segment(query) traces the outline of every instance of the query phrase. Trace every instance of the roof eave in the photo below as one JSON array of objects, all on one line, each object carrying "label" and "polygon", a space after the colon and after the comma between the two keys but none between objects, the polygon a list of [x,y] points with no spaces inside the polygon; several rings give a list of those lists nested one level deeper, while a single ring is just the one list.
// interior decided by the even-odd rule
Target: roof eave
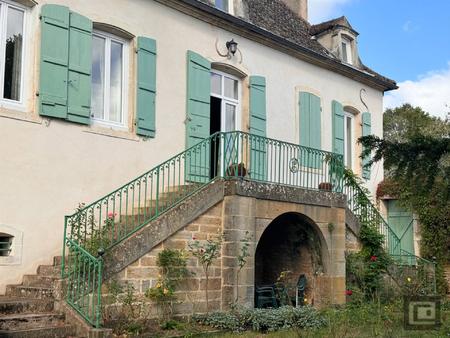
[{"label": "roof eave", "polygon": [[348,66],[335,59],[329,58],[310,49],[288,40],[270,32],[251,23],[196,0],[155,0],[158,2],[201,20],[244,37],[268,46],[282,51],[298,58],[326,69],[332,70],[342,75],[362,83],[379,90],[386,91],[393,90],[398,88],[394,80],[386,81],[375,77],[371,74]]}]

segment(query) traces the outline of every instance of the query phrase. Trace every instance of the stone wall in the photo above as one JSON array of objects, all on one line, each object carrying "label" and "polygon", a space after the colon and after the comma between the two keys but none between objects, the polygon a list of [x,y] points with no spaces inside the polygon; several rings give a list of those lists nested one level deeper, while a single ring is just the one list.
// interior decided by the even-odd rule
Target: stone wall
[{"label": "stone wall", "polygon": [[[341,304],[345,302],[345,228],[345,201],[330,193],[305,191],[298,189],[287,189],[274,185],[273,189],[259,184],[252,185],[243,182],[227,188],[223,200],[145,254],[140,258],[114,276],[121,283],[132,283],[137,291],[142,294],[150,287],[155,286],[159,273],[156,263],[158,253],[166,248],[187,250],[188,243],[194,237],[199,240],[204,240],[223,232],[223,241],[221,255],[211,267],[209,289],[210,311],[228,309],[238,298],[241,305],[254,306],[255,278],[255,255],[258,244],[270,224],[276,224],[277,218],[292,214],[299,219],[306,232],[315,235],[310,237],[313,241],[306,242],[295,249],[299,255],[294,254],[285,261],[295,272],[294,280],[302,273],[307,275],[309,288],[307,294],[308,302],[319,307],[330,304]],[[175,314],[185,316],[206,311],[205,290],[205,280],[203,271],[196,258],[188,257],[188,268],[193,274],[182,282],[176,294],[178,301],[174,308]],[[239,253],[242,239],[247,236],[251,237],[249,249],[250,255],[244,268],[240,271],[238,285],[236,281],[238,266],[237,257]],[[283,253],[279,252],[279,261],[282,262]],[[282,201],[288,198],[297,202]],[[288,233],[279,236],[290,236]]]},{"label": "stone wall", "polygon": [[[136,291],[141,294],[145,293],[147,289],[156,285],[158,279],[159,271],[157,264],[157,257],[159,252],[164,249],[178,249],[187,250],[187,246],[188,242],[195,238],[199,240],[205,240],[215,236],[222,231],[222,202],[220,202],[181,230],[176,233],[172,236],[158,245],[145,255],[120,272],[115,277],[121,284],[130,283],[134,285]],[[191,275],[182,282],[177,289],[176,296],[178,300],[174,307],[175,314],[182,315],[190,315],[196,312],[206,312],[205,287],[205,280],[203,270],[199,264],[197,259],[193,257],[189,257],[187,267]],[[213,263],[210,269],[209,288],[209,310],[220,310],[222,306],[221,301],[222,275],[220,258]]]}]

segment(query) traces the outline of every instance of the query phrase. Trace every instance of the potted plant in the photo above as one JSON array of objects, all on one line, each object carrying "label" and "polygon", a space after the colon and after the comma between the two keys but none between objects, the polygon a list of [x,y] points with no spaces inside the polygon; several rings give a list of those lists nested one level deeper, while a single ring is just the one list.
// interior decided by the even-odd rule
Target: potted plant
[{"label": "potted plant", "polygon": [[245,177],[247,173],[244,163],[240,162],[242,163],[234,163],[229,166],[226,171],[226,176],[229,177]]}]

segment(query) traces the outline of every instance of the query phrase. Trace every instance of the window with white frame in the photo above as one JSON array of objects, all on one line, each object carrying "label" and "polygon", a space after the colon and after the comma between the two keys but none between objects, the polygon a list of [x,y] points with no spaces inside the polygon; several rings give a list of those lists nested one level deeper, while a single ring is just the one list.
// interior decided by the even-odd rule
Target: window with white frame
[{"label": "window with white frame", "polygon": [[353,146],[354,148],[353,139],[353,123],[354,117],[352,113],[345,111],[344,118],[344,159],[345,165],[347,168],[352,169],[353,163],[353,152],[354,154]]},{"label": "window with white frame", "polygon": [[224,132],[239,130],[239,118],[238,114],[239,106],[239,80],[236,78],[227,74],[215,70],[211,72],[211,96],[212,96],[221,100],[221,131]]},{"label": "window with white frame", "polygon": [[0,1],[0,88],[1,100],[13,102],[17,103],[22,101],[23,83],[24,34],[25,20],[25,9],[10,2]]},{"label": "window with white frame", "polygon": [[347,63],[352,64],[352,56],[351,41],[348,39],[343,37],[342,40],[341,48],[342,50],[342,60]]},{"label": "window with white frame", "polygon": [[92,119],[113,125],[126,126],[126,92],[127,88],[126,83],[126,70],[128,69],[127,50],[127,42],[108,33],[98,31],[94,31],[93,35],[92,58],[92,86],[91,105]]},{"label": "window with white frame", "polygon": [[217,8],[221,10],[232,14],[233,10],[233,0],[215,0],[214,3],[216,8]]}]

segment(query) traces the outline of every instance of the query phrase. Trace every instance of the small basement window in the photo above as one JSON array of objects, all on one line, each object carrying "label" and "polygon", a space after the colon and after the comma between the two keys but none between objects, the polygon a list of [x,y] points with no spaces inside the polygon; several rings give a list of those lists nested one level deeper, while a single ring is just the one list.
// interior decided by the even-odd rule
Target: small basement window
[{"label": "small basement window", "polygon": [[0,233],[0,257],[5,257],[10,255],[12,248],[12,242],[14,237],[11,235],[3,233]]}]

